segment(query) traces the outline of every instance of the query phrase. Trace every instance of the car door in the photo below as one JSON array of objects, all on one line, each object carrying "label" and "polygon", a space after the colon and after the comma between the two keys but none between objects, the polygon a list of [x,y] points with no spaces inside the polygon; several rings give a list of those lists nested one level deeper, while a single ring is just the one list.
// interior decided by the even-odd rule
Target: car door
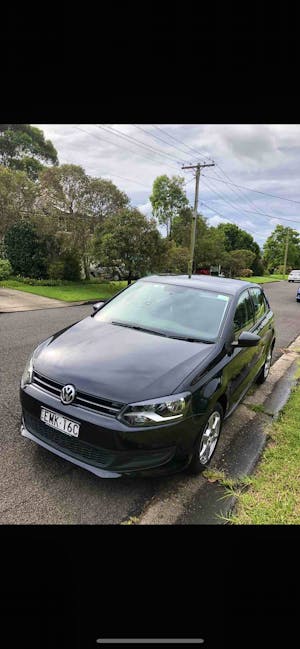
[{"label": "car door", "polygon": [[[228,401],[228,410],[232,410],[240,400],[247,389],[255,374],[256,351],[256,347],[248,347],[244,348],[233,348],[233,351],[225,371],[228,385],[227,393]],[[247,288],[240,296],[237,303],[233,319],[234,340],[236,341],[243,331],[252,331],[254,327],[254,312],[253,301]]]},{"label": "car door", "polygon": [[260,336],[260,341],[255,350],[256,351],[255,358],[255,375],[259,373],[260,368],[263,366],[268,348],[272,342],[274,332],[273,319],[273,313],[270,309],[262,289],[258,287],[254,287],[249,289],[250,294],[253,302],[255,322],[252,332]]}]

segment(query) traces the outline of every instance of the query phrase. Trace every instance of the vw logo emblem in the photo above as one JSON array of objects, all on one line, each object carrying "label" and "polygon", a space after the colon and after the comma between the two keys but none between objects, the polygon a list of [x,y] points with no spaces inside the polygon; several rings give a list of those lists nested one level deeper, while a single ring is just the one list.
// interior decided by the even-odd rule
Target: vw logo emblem
[{"label": "vw logo emblem", "polygon": [[74,386],[70,384],[68,384],[63,387],[60,394],[61,402],[66,405],[71,403],[74,401],[76,394],[76,390]]}]

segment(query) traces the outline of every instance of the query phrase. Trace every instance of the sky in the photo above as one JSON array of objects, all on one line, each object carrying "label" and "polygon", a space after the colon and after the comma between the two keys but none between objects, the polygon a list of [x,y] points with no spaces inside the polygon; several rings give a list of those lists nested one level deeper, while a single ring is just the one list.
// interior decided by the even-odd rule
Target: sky
[{"label": "sky", "polygon": [[[148,216],[152,215],[150,199],[154,179],[161,174],[183,176],[186,181],[185,189],[189,201],[193,206],[195,183],[193,170],[181,170],[184,165],[215,162],[215,166],[201,169],[198,211],[208,219],[208,224],[214,226],[222,222],[233,222],[250,233],[261,247],[277,224],[292,227],[300,233],[300,125],[293,124],[126,124],[34,124],[44,131],[46,139],[50,139],[57,150],[60,164],[70,163],[82,166],[88,175],[110,179],[129,196],[132,205]],[[273,196],[255,193],[253,189]]]}]

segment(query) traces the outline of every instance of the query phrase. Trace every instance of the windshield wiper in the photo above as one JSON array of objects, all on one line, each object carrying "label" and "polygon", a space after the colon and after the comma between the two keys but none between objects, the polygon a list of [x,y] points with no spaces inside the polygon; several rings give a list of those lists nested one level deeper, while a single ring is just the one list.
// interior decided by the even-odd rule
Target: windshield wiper
[{"label": "windshield wiper", "polygon": [[158,335],[165,337],[168,337],[167,334],[163,333],[159,331],[150,329],[148,328],[142,327],[138,325],[127,323],[116,321],[112,321],[111,324],[125,327],[133,329],[144,332],[146,332]]},{"label": "windshield wiper", "polygon": [[169,338],[187,341],[190,342],[198,342],[210,344],[214,344],[214,341],[203,339],[195,338],[188,336],[184,336],[168,334],[157,330],[153,330],[149,328],[138,326],[140,325],[133,324],[117,321],[112,321],[111,324],[126,327],[140,331],[142,331],[158,335]]},{"label": "windshield wiper", "polygon": [[172,335],[167,336],[170,338],[187,341],[190,342],[197,342],[209,344],[213,344],[214,342],[214,341],[203,339],[195,338],[188,336]]}]

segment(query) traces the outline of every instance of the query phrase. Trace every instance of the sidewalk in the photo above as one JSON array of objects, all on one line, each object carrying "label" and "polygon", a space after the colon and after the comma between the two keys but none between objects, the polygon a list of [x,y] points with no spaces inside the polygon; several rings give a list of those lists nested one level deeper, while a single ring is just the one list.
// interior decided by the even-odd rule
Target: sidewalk
[{"label": "sidewalk", "polygon": [[68,302],[60,300],[44,297],[34,294],[17,290],[5,288],[0,288],[0,313],[6,313],[24,311],[30,311],[43,309],[67,307],[75,305],[81,305],[85,303],[84,301],[76,302]]},{"label": "sidewalk", "polygon": [[252,474],[260,458],[268,439],[268,429],[270,422],[276,418],[288,399],[291,389],[297,382],[295,373],[300,354],[300,335],[272,366],[268,379],[263,385],[256,388],[253,394],[248,394],[230,418],[225,421],[222,433],[210,471],[211,479],[204,476],[184,477],[174,482],[174,486],[161,491],[159,497],[153,499],[139,517],[138,524],[199,524],[206,525],[227,523],[225,519],[235,506],[235,497],[227,497],[226,488],[218,478],[218,474],[225,474],[227,479],[235,480]]}]

